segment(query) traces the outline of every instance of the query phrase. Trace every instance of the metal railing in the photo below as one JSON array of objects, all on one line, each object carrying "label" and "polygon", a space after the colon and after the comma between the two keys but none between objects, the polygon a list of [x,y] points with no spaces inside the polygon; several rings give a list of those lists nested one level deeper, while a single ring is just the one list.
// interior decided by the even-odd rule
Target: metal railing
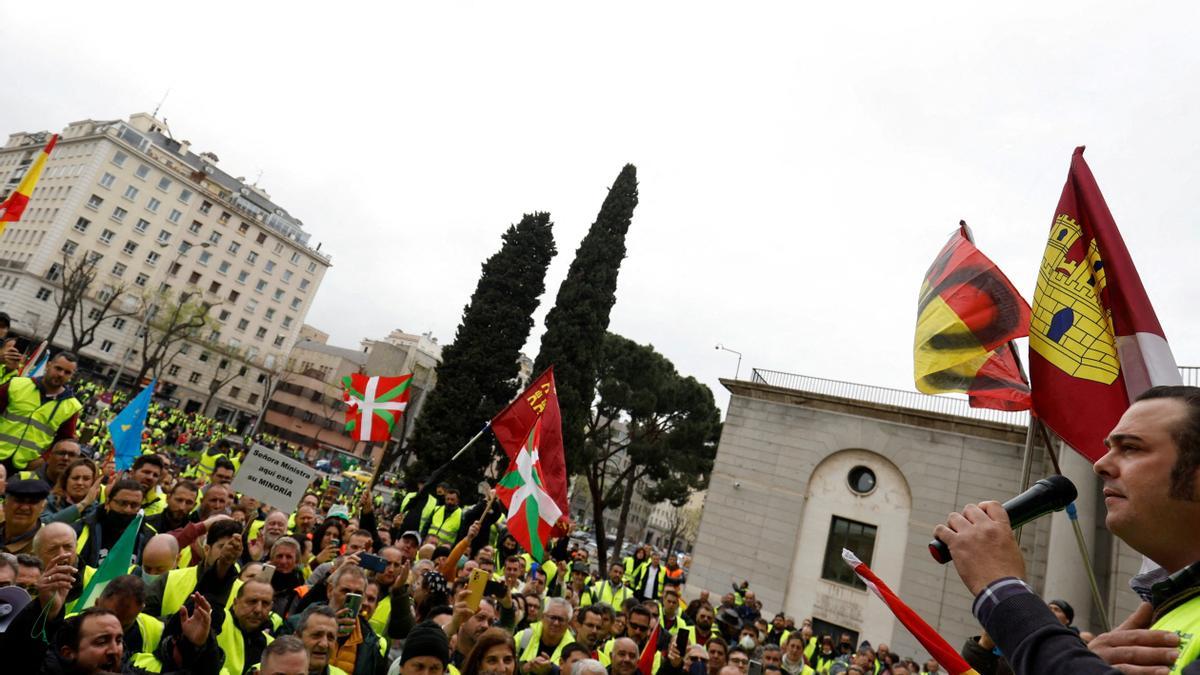
[{"label": "metal railing", "polygon": [[[1024,411],[1014,412],[971,407],[965,396],[956,394],[932,395],[916,392],[763,369],[753,368],[751,375],[752,382],[793,390],[917,410],[1024,427],[1028,425],[1029,413]],[[1185,385],[1200,386],[1200,367],[1182,366],[1178,369]]]}]

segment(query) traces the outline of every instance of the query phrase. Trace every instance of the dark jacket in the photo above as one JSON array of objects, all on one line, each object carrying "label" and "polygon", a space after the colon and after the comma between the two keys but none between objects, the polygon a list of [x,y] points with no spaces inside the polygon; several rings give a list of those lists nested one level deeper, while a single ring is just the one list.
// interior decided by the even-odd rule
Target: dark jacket
[{"label": "dark jacket", "polygon": [[[80,562],[97,568],[100,562],[104,532],[101,522],[105,513],[105,509],[98,509],[74,525],[78,537],[82,535],[87,529],[87,540],[79,554]],[[144,520],[137,535],[134,547],[134,559],[131,564],[140,564],[142,552],[146,544],[156,533]]]},{"label": "dark jacket", "polygon": [[[363,641],[357,646],[354,672],[349,675],[386,675],[388,668],[390,664],[385,655],[381,653],[380,638],[374,631],[367,620],[360,616],[358,619]],[[295,634],[300,619],[300,615],[294,615],[286,620],[279,630],[280,634]]]},{"label": "dark jacket", "polygon": [[1013,675],[1012,670],[1005,659],[993,650],[986,649],[979,644],[980,636],[974,636],[967,639],[961,651],[961,655],[968,664],[981,675]]}]

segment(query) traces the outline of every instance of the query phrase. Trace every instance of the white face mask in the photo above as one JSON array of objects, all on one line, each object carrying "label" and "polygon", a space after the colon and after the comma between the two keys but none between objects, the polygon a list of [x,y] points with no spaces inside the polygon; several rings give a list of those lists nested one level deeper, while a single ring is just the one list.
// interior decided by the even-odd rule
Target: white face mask
[{"label": "white face mask", "polygon": [[756,645],[754,640],[751,636],[747,635],[743,635],[739,641],[739,645],[744,649],[749,650],[753,649]]}]

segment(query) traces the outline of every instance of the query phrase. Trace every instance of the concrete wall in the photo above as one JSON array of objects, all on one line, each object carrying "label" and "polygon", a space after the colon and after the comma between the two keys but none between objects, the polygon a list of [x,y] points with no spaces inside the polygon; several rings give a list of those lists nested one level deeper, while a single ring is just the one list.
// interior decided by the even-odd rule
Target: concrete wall
[{"label": "concrete wall", "polygon": [[[718,597],[729,589],[731,580],[749,580],[769,615],[782,609],[798,619],[811,616],[856,630],[873,643],[885,642],[902,655],[923,654],[916,642],[868,592],[819,578],[832,514],[878,526],[872,569],[955,646],[980,630],[970,613],[972,599],[951,567],[936,564],[926,551],[933,527],[966,503],[1006,498],[1019,492],[1024,430],[1003,425],[738,381],[722,381],[732,394],[701,524],[686,594],[690,598],[706,589]],[[1040,588],[1044,580],[1049,522],[1047,518],[1026,529],[1022,542],[1033,586]],[[859,463],[873,468],[880,483],[874,493],[856,497],[845,480],[846,471]],[[1034,478],[1048,471],[1039,459],[1034,468]]]}]

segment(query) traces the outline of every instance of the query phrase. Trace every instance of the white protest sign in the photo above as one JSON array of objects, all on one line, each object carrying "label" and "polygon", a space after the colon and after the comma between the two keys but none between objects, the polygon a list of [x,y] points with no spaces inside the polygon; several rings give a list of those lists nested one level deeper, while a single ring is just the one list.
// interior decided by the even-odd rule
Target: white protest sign
[{"label": "white protest sign", "polygon": [[232,488],[236,491],[254,498],[273,507],[287,512],[295,510],[305,491],[316,476],[316,472],[307,466],[259,444],[254,444],[246,455],[232,483]]}]

